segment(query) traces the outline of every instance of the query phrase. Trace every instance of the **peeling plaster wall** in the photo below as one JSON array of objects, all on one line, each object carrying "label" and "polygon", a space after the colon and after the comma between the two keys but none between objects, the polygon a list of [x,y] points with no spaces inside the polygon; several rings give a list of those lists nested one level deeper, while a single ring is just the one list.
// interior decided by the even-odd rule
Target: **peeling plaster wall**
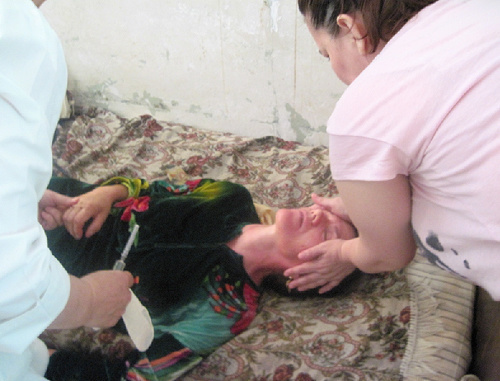
[{"label": "peeling plaster wall", "polygon": [[310,144],[327,144],[325,130],[326,122],[345,86],[338,81],[326,60],[320,56],[294,0],[183,0],[48,0],[41,8],[62,40],[69,69],[69,90],[73,93],[77,105],[94,105],[106,108],[126,117],[147,113],[154,115],[158,119],[176,122],[213,130],[226,131],[253,137],[273,135]]}]

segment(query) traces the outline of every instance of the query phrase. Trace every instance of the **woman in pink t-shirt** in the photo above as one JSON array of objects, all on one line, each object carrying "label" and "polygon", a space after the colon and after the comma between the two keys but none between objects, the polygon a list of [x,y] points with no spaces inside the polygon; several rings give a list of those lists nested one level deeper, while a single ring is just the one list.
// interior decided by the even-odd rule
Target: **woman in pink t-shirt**
[{"label": "woman in pink t-shirt", "polygon": [[500,78],[500,26],[496,20],[500,17],[500,3],[487,0],[400,0],[396,1],[340,0],[299,0],[299,7],[321,54],[327,58],[338,77],[349,86],[339,101],[328,123],[331,167],[341,198],[327,199],[316,197],[315,202],[351,220],[359,230],[359,237],[348,241],[332,240],[300,253],[304,263],[284,272],[295,279],[289,285],[302,290],[322,285],[321,291],[328,291],[355,268],[371,273],[396,270],[405,266],[414,258],[416,245],[429,261],[486,289],[495,300],[500,300],[500,184],[495,175],[500,167],[500,104],[495,96]]}]

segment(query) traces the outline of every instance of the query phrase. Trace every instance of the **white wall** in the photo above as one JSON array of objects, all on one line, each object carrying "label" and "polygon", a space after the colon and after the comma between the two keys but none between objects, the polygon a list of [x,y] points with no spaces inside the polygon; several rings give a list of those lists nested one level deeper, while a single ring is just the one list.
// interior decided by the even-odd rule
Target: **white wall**
[{"label": "white wall", "polygon": [[159,119],[250,136],[274,135],[311,144],[327,144],[325,125],[337,99],[345,88],[336,78],[327,61],[320,56],[294,0],[47,0],[41,9],[62,40],[69,68],[69,88],[78,104],[101,106],[127,117],[148,113]]}]

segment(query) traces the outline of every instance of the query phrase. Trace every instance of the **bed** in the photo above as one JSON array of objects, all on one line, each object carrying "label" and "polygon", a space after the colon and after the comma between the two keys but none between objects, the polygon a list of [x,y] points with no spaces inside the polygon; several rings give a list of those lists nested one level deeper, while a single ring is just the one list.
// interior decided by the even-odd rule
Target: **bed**
[{"label": "bed", "polygon": [[[267,291],[262,298],[257,317],[247,330],[215,351],[194,367],[178,377],[183,381],[206,380],[293,380],[297,381],[320,380],[459,380],[466,374],[471,358],[470,344],[475,288],[465,281],[448,274],[417,257],[405,270],[368,276],[348,294],[329,298],[316,297],[294,298]],[[148,114],[126,119],[104,109],[90,108],[80,110],[69,118],[60,121],[53,144],[54,175],[74,178],[93,183],[118,175],[144,178],[150,180],[165,179],[179,183],[202,177],[228,180],[246,185],[257,203],[273,208],[290,208],[311,205],[310,195],[314,192],[326,196],[335,196],[337,191],[328,167],[328,149],[323,146],[312,147],[274,137],[251,138],[160,121]],[[65,331],[52,330],[42,333],[42,339],[52,348],[97,349],[110,356],[123,357],[134,348],[127,336],[110,329],[98,331],[83,329]]]}]

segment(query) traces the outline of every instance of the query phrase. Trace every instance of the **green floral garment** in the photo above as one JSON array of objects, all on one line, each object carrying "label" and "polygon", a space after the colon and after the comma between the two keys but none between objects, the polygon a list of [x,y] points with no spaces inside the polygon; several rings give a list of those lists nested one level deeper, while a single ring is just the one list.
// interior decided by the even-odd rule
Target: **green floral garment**
[{"label": "green floral garment", "polygon": [[[128,256],[126,269],[140,280],[133,290],[149,311],[155,328],[155,338],[152,345],[127,374],[128,380],[171,380],[185,372],[218,347],[245,329],[255,317],[260,290],[251,280],[243,267],[242,257],[230,249],[224,244],[239,235],[244,224],[259,222],[251,196],[245,188],[237,184],[204,179],[179,188],[164,182],[148,182],[115,177],[104,184],[124,184],[132,197],[115,205],[110,215],[99,232],[89,239],[74,240],[63,227],[48,232],[49,247],[70,274],[81,276],[100,269],[110,269],[119,257],[129,236],[130,225],[140,224],[138,237]],[[96,186],[69,179],[53,178],[49,189],[73,196],[89,191]]]}]

